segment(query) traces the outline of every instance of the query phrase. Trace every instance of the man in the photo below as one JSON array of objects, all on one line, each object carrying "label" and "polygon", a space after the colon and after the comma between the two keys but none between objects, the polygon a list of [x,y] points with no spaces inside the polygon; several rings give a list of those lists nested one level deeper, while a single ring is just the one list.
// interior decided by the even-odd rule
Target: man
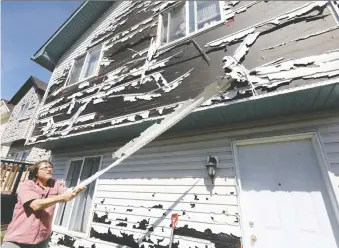
[{"label": "man", "polygon": [[86,189],[86,187],[77,188],[71,191],[60,181],[52,179],[53,166],[51,162],[44,160],[34,164],[31,171],[34,180],[29,180],[22,184],[18,192],[18,200],[15,206],[12,220],[8,227],[2,248],[46,248],[51,234],[51,227],[56,203],[69,201],[75,198],[80,193]]}]

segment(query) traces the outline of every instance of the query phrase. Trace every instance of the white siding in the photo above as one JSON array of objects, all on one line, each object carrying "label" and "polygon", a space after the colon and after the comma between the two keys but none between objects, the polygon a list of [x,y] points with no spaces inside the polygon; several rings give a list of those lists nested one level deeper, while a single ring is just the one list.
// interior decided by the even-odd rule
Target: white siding
[{"label": "white siding", "polygon": [[[108,234],[108,230],[117,237],[122,237],[121,233],[132,236],[134,240],[142,239],[147,230],[135,229],[143,221],[147,229],[154,225],[154,231],[150,235],[150,240],[155,244],[167,246],[169,241],[170,231],[170,217],[173,212],[180,214],[178,228],[186,226],[200,232],[210,229],[214,233],[234,234],[239,237],[241,236],[238,218],[237,192],[231,145],[231,140],[235,140],[307,132],[318,132],[327,162],[330,164],[330,169],[339,179],[339,127],[338,120],[321,119],[317,121],[290,123],[283,125],[267,125],[251,129],[233,130],[233,131],[164,140],[153,142],[130,158],[101,177],[99,181],[94,201],[95,203],[94,213],[105,222],[112,222],[108,224],[91,222],[91,226],[96,232]],[[69,159],[73,157],[103,155],[103,167],[108,166],[111,161],[112,154],[118,147],[110,147],[105,144],[105,148],[96,148],[85,151],[81,151],[53,154],[54,170],[55,177],[61,179],[65,177],[65,169]],[[217,178],[213,187],[205,169],[207,155],[219,156],[220,164],[217,170]],[[178,247],[214,247],[214,244],[207,240],[198,240],[194,238],[176,235],[175,240],[180,242]],[[87,238],[77,240],[74,246],[90,247],[93,241],[99,247],[106,242]],[[64,234],[54,233],[51,243],[53,247],[59,241],[65,238]],[[339,180],[337,180],[336,190],[338,190]],[[150,243],[144,242],[145,248]],[[163,208],[152,208],[159,205]]]},{"label": "white siding", "polygon": [[7,144],[1,144],[0,158],[4,158],[8,155],[10,148],[10,144],[6,143]]},{"label": "white siding", "polygon": [[[93,223],[90,225],[96,232],[107,233],[109,227],[113,235],[120,236],[120,232],[130,235],[136,240],[146,234],[147,230],[132,228],[139,225],[143,221],[148,223],[145,228],[150,229],[154,224],[154,231],[149,238],[156,244],[161,240],[160,244],[165,246],[169,244],[171,217],[172,212],[180,215],[177,227],[187,226],[203,233],[207,228],[216,234],[222,233],[240,236],[240,230],[237,218],[238,212],[232,152],[229,140],[191,140],[175,140],[175,144],[154,144],[150,147],[143,149],[120,165],[101,177],[99,181],[96,194],[94,211],[99,218],[107,213],[106,221],[111,221],[111,224]],[[113,147],[98,152],[94,151],[61,155],[53,154],[55,169],[54,173],[56,178],[62,178],[65,174],[64,169],[69,158],[87,155],[103,155],[103,168],[111,164]],[[213,187],[205,167],[208,154],[218,156],[220,162],[217,172],[217,177]],[[175,242],[179,241],[182,247],[214,247],[212,243],[207,240],[197,240],[193,238],[176,236]],[[128,225],[125,227],[116,225],[120,224]]]}]

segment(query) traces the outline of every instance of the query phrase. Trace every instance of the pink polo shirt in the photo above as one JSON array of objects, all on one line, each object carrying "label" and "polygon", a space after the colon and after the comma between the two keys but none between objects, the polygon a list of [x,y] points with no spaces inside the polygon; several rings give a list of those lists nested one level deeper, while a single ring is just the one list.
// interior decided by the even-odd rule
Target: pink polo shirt
[{"label": "pink polo shirt", "polygon": [[14,209],[12,221],[8,226],[4,241],[9,241],[26,244],[37,244],[48,239],[51,234],[51,230],[53,215],[54,215],[55,205],[52,206],[43,210],[34,211],[28,206],[24,206],[24,204],[31,200],[38,199],[49,198],[64,193],[67,189],[63,183],[57,180],[52,179],[48,181],[48,187],[43,187],[32,180],[29,180],[22,184],[18,192],[18,201]]}]

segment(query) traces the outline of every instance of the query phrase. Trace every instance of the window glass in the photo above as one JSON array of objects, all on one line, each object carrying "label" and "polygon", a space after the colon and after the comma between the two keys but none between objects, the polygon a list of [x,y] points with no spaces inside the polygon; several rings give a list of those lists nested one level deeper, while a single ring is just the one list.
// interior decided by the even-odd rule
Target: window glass
[{"label": "window glass", "polygon": [[101,50],[99,46],[98,48],[91,50],[88,55],[88,59],[86,69],[84,73],[83,79],[93,75],[95,72],[97,68],[99,61],[100,54]]},{"label": "window glass", "polygon": [[220,9],[219,1],[198,1],[196,2],[197,8],[197,28],[200,29],[209,26],[215,22],[217,22],[221,20]]},{"label": "window glass", "polygon": [[196,2],[192,1],[187,2],[189,3],[189,31],[190,33],[195,31],[195,3]]},{"label": "window glass", "polygon": [[[73,200],[66,203],[60,204],[55,220],[55,224],[65,227],[69,230],[73,231],[82,232],[86,232],[88,226],[91,207],[93,199],[95,188],[95,182],[88,185],[86,190],[79,195]],[[72,161],[67,175],[66,184],[67,187],[72,187],[76,186],[79,182],[84,180],[97,172],[99,168],[100,162],[101,157],[89,157],[84,160],[80,160]]]},{"label": "window glass", "polygon": [[[82,164],[82,160],[75,160],[77,161],[72,161],[70,165],[66,180],[66,184],[67,188],[76,186],[78,182],[78,176],[79,176]],[[55,224],[67,227],[72,206],[72,201],[70,201],[65,203],[61,203],[59,206],[57,215],[55,220]]]},{"label": "window glass", "polygon": [[26,161],[29,154],[29,151],[24,151],[22,156],[21,161]]},{"label": "window glass", "polygon": [[[71,218],[70,226],[70,230],[82,232],[86,231],[89,219],[90,214],[90,210],[93,198],[95,184],[93,183],[88,186],[88,189],[81,194],[75,198]],[[84,164],[82,172],[81,171],[80,181],[82,181],[94,174],[98,171],[100,162],[100,157],[96,157],[94,158],[86,158]]]},{"label": "window glass", "polygon": [[22,104],[21,107],[20,111],[18,116],[19,120],[24,118],[28,109],[29,105],[29,103],[24,103],[26,104]]},{"label": "window glass", "polygon": [[171,9],[168,13],[163,15],[163,26],[164,24],[163,31],[164,31],[163,36],[163,43],[170,42],[186,36],[186,9],[184,4],[182,4]]},{"label": "window glass", "polygon": [[79,81],[80,76],[83,65],[85,60],[85,56],[83,56],[75,60],[71,73],[68,83],[68,85],[71,85]]},{"label": "window glass", "polygon": [[[181,38],[187,36],[186,29],[188,33],[192,33],[204,28],[208,27],[217,22],[221,21],[221,10],[220,6],[219,1],[186,1],[185,4],[180,5],[176,6],[165,12],[162,15],[163,22],[161,30],[161,43],[163,44],[171,42]],[[188,13],[185,13],[187,9]]]}]

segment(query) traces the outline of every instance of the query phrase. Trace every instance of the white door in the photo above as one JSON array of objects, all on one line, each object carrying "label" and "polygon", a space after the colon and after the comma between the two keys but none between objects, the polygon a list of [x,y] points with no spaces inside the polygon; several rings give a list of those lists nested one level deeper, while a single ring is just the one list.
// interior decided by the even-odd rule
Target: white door
[{"label": "white door", "polygon": [[240,202],[244,235],[243,240],[245,248],[253,247],[260,248],[339,248],[339,231],[338,225],[313,147],[311,139],[284,141],[271,143],[244,145],[236,146],[238,166],[242,190]]}]

